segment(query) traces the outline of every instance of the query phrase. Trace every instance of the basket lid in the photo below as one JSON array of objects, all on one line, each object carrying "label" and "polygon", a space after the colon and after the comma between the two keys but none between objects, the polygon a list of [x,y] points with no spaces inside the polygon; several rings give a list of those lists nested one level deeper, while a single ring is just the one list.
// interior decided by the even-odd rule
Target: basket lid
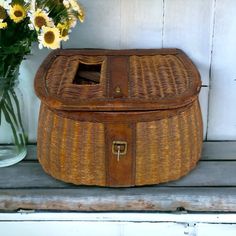
[{"label": "basket lid", "polygon": [[73,49],[65,50],[61,49],[52,52],[44,61],[37,72],[35,79],[35,90],[38,97],[52,109],[60,110],[83,111],[141,111],[167,109],[174,109],[188,105],[196,99],[201,87],[201,83],[200,76],[196,68],[184,52],[178,49],[160,49],[118,50],[85,50]]}]

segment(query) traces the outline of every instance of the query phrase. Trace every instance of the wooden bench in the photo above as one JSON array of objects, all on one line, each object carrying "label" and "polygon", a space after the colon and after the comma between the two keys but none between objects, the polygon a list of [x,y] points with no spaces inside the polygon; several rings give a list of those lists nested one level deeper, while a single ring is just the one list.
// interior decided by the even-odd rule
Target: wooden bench
[{"label": "wooden bench", "polygon": [[26,159],[20,163],[10,167],[0,169],[0,210],[12,212],[22,209],[64,211],[72,211],[107,212],[114,211],[118,212],[122,211],[155,212],[174,212],[178,211],[201,212],[236,212],[236,142],[205,142],[203,150],[202,157],[196,169],[186,176],[177,181],[159,185],[130,188],[107,188],[69,185],[56,180],[44,173],[36,158],[36,146],[32,145],[28,146],[28,155]]}]

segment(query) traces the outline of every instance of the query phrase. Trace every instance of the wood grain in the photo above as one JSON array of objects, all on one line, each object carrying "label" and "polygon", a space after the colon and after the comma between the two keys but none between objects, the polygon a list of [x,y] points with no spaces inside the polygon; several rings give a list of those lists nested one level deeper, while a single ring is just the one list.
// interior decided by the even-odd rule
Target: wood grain
[{"label": "wood grain", "polygon": [[214,35],[211,76],[211,86],[209,106],[209,113],[208,136],[209,140],[236,140],[236,111],[235,107],[236,95],[236,75],[235,71],[236,65],[235,59],[236,49],[235,39],[236,31],[236,19],[235,15],[236,9],[236,2],[233,0],[228,0],[224,1],[217,1],[216,8],[216,15]]},{"label": "wood grain", "polygon": [[163,0],[135,0],[129,1],[125,0],[121,0],[121,11],[120,34],[121,32],[120,39],[120,48],[162,48],[162,41],[163,19]]},{"label": "wood grain", "polygon": [[188,175],[180,180],[163,185],[159,185],[131,188],[109,188],[78,186],[63,183],[55,180],[44,173],[35,158],[35,145],[29,146],[29,153],[26,160],[14,166],[6,168],[1,168],[0,175],[0,210],[9,211],[14,211],[18,209],[50,210],[71,211],[123,211],[174,211],[184,209],[188,211],[229,212],[236,212],[236,200],[235,196],[236,190],[236,177],[235,173],[236,157],[236,142],[204,142],[202,158],[197,168]]},{"label": "wood grain", "polygon": [[[203,147],[201,161],[207,160],[208,161],[219,161],[224,160],[222,161],[232,160],[236,161],[236,142],[231,141],[228,142],[205,142],[203,143]],[[32,144],[27,146],[28,155],[26,156],[25,161],[35,161],[37,160],[36,149],[36,145]]]},{"label": "wood grain", "polygon": [[232,142],[228,141],[230,142],[205,142],[203,145],[202,156],[202,160],[218,160],[218,161],[222,160],[226,161],[227,160],[231,161],[236,160],[236,142]]},{"label": "wood grain", "polygon": [[181,0],[165,0],[164,24],[163,45],[165,47],[175,47],[183,49],[190,57],[196,65],[199,68],[204,85],[209,85],[209,75],[211,56],[212,40],[212,36],[214,17],[214,0],[187,0],[189,1]]},{"label": "wood grain", "polygon": [[0,190],[0,210],[14,211],[18,209],[52,210],[69,211],[87,211],[91,212],[100,211],[118,211],[122,212],[129,211],[143,211],[147,212],[154,211],[177,211],[181,209],[189,211],[228,212],[236,212],[236,200],[235,196],[236,188],[201,188],[177,188],[163,187],[155,188],[151,187],[141,188],[130,188],[114,191],[114,189],[98,188],[91,188],[81,187],[74,189],[30,189]]},{"label": "wood grain", "polygon": [[[236,186],[236,178],[235,171],[236,161],[202,161],[198,164],[197,168],[192,171],[186,176],[177,181],[169,182],[164,184],[158,185],[153,185],[156,189],[160,186],[185,187],[197,186],[196,187],[213,187],[221,186],[222,187],[227,186],[229,187]],[[0,174],[0,189],[6,189],[35,188],[79,188],[78,186],[64,183],[56,180],[44,173],[41,167],[38,163],[26,162],[25,164],[24,162],[17,165],[7,168],[2,168]],[[17,176],[17,178],[12,178],[12,176]],[[118,189],[116,190],[113,191],[119,191]]]},{"label": "wood grain", "polygon": [[83,24],[78,24],[73,30],[70,36],[70,40],[64,43],[63,44],[63,48],[101,48],[118,49],[120,40],[120,23],[121,19],[120,10],[120,0],[101,0],[97,1],[87,0],[80,0],[80,3],[84,6],[86,14],[85,20]]}]

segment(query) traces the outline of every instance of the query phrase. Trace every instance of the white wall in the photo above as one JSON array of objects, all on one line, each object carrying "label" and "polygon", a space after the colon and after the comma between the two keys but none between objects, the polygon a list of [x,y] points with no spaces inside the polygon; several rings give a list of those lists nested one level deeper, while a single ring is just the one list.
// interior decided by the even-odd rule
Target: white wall
[{"label": "white wall", "polygon": [[[182,49],[187,53],[197,66],[201,74],[204,86],[200,96],[202,110],[203,114],[205,135],[209,140],[236,140],[236,93],[234,92],[236,89],[236,62],[235,58],[236,48],[236,0],[128,0],[80,0],[86,11],[86,19],[84,23],[77,26],[72,33],[69,42],[63,44],[63,48],[109,48],[113,49],[130,48],[146,48],[177,47]],[[36,71],[42,60],[49,54],[47,50],[40,51],[36,46],[32,51],[32,55],[28,56],[28,60],[24,62],[21,68],[21,85],[24,95],[26,107],[26,114],[25,121],[31,142],[36,142],[36,137],[37,121],[39,105],[39,100],[35,97],[33,89],[33,79]]]},{"label": "white wall", "polygon": [[213,41],[212,68],[211,73],[211,78],[210,82],[211,90],[209,104],[209,113],[208,136],[209,139],[225,140],[229,139],[236,140],[236,61],[235,57],[236,53],[236,0],[218,0],[216,3],[216,8],[215,27]]}]

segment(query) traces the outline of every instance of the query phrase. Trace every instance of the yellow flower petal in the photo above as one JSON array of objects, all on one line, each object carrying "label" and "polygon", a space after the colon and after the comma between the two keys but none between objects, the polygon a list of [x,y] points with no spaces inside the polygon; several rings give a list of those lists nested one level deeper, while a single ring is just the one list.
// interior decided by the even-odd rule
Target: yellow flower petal
[{"label": "yellow flower petal", "polygon": [[10,7],[9,15],[12,20],[16,23],[18,23],[23,20],[26,16],[26,10],[23,6],[18,4],[14,4],[14,5]]},{"label": "yellow flower petal", "polygon": [[7,22],[0,22],[0,29],[5,29],[7,26]]},{"label": "yellow flower petal", "polygon": [[37,11],[33,13],[32,18],[31,16],[31,20],[36,30],[38,31],[44,26],[48,26],[53,27],[54,25],[52,19],[49,18],[48,14],[44,11],[40,9],[37,9]]},{"label": "yellow flower petal", "polygon": [[71,6],[72,10],[76,12],[77,14],[77,18],[82,22],[84,22],[85,14],[83,9],[80,5],[76,0],[68,0]]},{"label": "yellow flower petal", "polygon": [[66,41],[69,39],[69,35],[70,25],[66,23],[60,24],[62,23],[58,23],[57,28],[58,28],[60,32],[60,36],[61,40]]},{"label": "yellow flower petal", "polygon": [[80,12],[78,17],[81,23],[83,23],[85,18],[85,16],[84,11],[82,11]]},{"label": "yellow flower petal", "polygon": [[55,28],[47,27],[43,26],[42,29],[42,35],[39,36],[39,42],[45,47],[53,49],[56,49],[60,47],[60,33],[59,29]]}]

